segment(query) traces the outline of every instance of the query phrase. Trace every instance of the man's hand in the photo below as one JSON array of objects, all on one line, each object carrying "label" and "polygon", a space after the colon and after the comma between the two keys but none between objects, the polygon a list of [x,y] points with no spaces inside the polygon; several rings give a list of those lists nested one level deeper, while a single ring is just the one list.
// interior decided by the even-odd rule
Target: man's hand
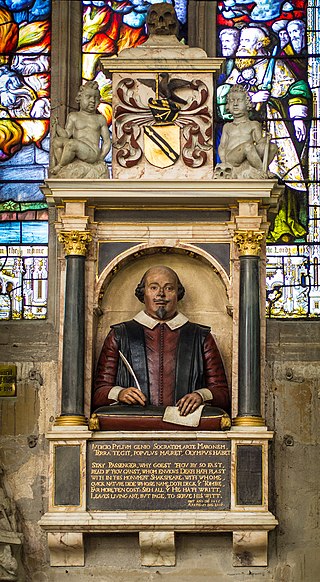
[{"label": "man's hand", "polygon": [[127,404],[139,405],[144,406],[146,405],[147,400],[146,396],[142,393],[142,391],[137,388],[133,387],[128,387],[130,388],[125,388],[120,391],[118,397],[119,402]]},{"label": "man's hand", "polygon": [[200,394],[196,392],[195,392],[188,394],[180,399],[177,403],[178,408],[180,412],[180,415],[185,416],[192,412],[194,412],[203,402],[203,400]]},{"label": "man's hand", "polygon": [[294,125],[295,133],[298,141],[300,142],[306,139],[306,127],[304,121],[301,119],[294,119],[293,121]]},{"label": "man's hand", "polygon": [[250,93],[250,95],[252,103],[258,103],[265,102],[269,99],[270,95],[270,92],[266,90],[259,90],[258,92],[254,93]]}]

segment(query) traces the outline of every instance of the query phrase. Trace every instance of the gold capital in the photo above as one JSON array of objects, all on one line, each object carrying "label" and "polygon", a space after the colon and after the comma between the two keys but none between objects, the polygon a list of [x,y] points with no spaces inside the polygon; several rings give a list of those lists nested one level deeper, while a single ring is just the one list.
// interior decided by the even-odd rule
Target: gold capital
[{"label": "gold capital", "polygon": [[233,239],[238,247],[240,256],[250,255],[259,256],[261,249],[261,245],[264,239],[264,233],[257,231],[240,231],[236,231]]},{"label": "gold capital", "polygon": [[86,254],[88,244],[92,241],[92,236],[90,232],[86,231],[64,231],[59,234],[58,239],[64,246],[65,254],[68,255],[76,255],[85,256]]}]

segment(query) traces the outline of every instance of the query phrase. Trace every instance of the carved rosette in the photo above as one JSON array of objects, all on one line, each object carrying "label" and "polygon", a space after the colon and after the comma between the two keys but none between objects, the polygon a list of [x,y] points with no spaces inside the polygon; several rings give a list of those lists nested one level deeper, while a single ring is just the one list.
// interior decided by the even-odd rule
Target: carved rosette
[{"label": "carved rosette", "polygon": [[87,251],[88,244],[92,241],[92,236],[90,232],[84,231],[64,231],[59,234],[58,238],[59,242],[63,244],[66,256],[71,255],[81,256],[85,256]]},{"label": "carved rosette", "polygon": [[238,248],[240,256],[259,256],[261,251],[261,246],[263,241],[265,237],[264,233],[257,231],[236,231],[233,240],[236,244]]},{"label": "carved rosette", "polygon": [[[114,107],[114,138],[113,145],[116,151],[116,159],[118,164],[126,169],[137,165],[143,154],[141,136],[143,127],[157,125],[148,103],[144,103],[140,97],[138,81],[130,78],[125,78],[119,82],[116,90],[119,103]],[[174,124],[181,128],[183,137],[182,158],[185,165],[192,168],[199,168],[207,163],[207,152],[212,149],[212,116],[207,105],[209,94],[208,88],[200,79],[195,79],[189,82],[191,94],[186,104],[181,107]]]}]

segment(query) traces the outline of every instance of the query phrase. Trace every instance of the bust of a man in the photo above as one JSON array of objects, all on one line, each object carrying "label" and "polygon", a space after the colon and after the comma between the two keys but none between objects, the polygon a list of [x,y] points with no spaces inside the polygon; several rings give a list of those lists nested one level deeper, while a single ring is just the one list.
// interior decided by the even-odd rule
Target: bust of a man
[{"label": "bust of a man", "polygon": [[[93,408],[118,403],[143,407],[150,405],[159,406],[177,405],[181,415],[185,416],[194,411],[203,403],[211,404],[228,411],[230,403],[226,378],[220,354],[209,327],[189,322],[186,316],[178,311],[177,303],[184,296],[185,290],[174,270],[164,266],[157,266],[150,269],[144,274],[134,293],[144,305],[144,309],[137,314],[132,320],[112,326],[103,346],[98,363],[94,387]],[[129,369],[122,359],[122,354],[129,363]],[[134,376],[130,371],[131,366]]]}]

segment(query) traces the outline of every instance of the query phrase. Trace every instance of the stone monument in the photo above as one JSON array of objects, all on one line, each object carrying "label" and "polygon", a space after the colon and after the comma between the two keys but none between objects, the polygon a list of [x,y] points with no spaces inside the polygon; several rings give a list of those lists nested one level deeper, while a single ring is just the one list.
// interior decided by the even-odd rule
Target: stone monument
[{"label": "stone monument", "polygon": [[[220,154],[222,163],[231,167],[229,180],[213,179],[214,154],[213,127],[214,74],[219,72],[224,59],[208,58],[203,49],[186,47],[175,38],[176,20],[170,4],[152,5],[148,19],[150,37],[144,45],[122,51],[115,59],[102,58],[103,67],[113,78],[113,140],[112,179],[60,178],[60,169],[47,180],[44,190],[56,214],[60,272],[61,322],[60,329],[61,407],[47,435],[50,445],[49,508],[39,523],[47,533],[52,566],[85,566],[84,533],[138,532],[142,565],[159,567],[175,565],[175,532],[233,532],[233,566],[267,566],[268,532],[278,524],[268,507],[268,445],[273,436],[263,419],[265,322],[261,314],[264,308],[265,260],[265,241],[268,228],[267,209],[276,205],[279,192],[276,182],[268,178],[267,165],[275,150],[257,123],[249,120],[246,96],[232,91],[230,105],[235,119],[224,134]],[[181,300],[181,312],[214,331],[232,391],[232,426],[194,426],[152,427],[142,419],[128,430],[115,426],[107,414],[101,427],[99,413],[89,414],[102,402],[91,403],[95,371],[102,345],[110,329],[117,331],[119,322],[133,322],[139,308],[139,300],[133,296],[137,279],[152,267],[166,264],[186,283],[187,293]],[[112,378],[108,395],[131,404],[145,402],[130,371],[128,383],[122,381],[129,368],[120,366],[119,377]],[[149,334],[146,350],[135,351],[135,342],[112,353],[117,361],[121,350],[140,383],[139,370],[145,372],[155,360],[144,363],[156,334]],[[198,373],[191,374],[197,389],[176,397],[182,413],[198,407],[207,385],[197,385]],[[175,284],[169,290],[158,280],[160,295],[156,325],[166,317],[167,292],[178,293]],[[194,349],[198,353],[197,365],[202,366],[202,341],[183,347],[182,357],[188,358]],[[171,356],[171,377],[175,366],[174,350],[167,350],[165,371]],[[192,384],[187,380],[180,387],[187,392]],[[160,328],[160,341],[164,341],[164,327]],[[179,366],[183,373],[193,366]]]}]

